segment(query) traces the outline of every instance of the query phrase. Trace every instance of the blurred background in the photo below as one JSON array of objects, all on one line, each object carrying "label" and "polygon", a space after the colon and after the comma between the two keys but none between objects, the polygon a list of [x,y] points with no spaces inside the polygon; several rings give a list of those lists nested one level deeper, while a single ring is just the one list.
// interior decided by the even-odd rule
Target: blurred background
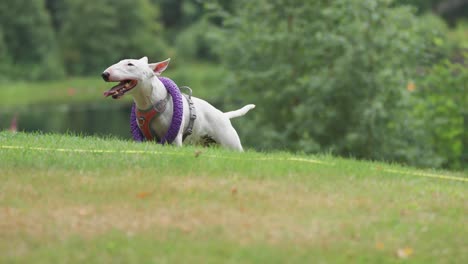
[{"label": "blurred background", "polygon": [[224,111],[235,109],[247,103],[254,103],[258,108],[234,122],[245,147],[263,151],[282,150],[305,153],[330,153],[338,156],[403,163],[416,166],[462,170],[468,170],[468,137],[466,130],[468,119],[468,67],[468,0],[462,0],[241,0],[92,0],[1,0],[0,5],[0,130],[89,134],[130,139],[129,124],[131,97],[117,101],[101,96],[110,86],[101,80],[100,73],[108,66],[122,59],[148,56],[152,62],[173,58],[165,74],[181,85],[191,86],[195,96],[203,98]]}]

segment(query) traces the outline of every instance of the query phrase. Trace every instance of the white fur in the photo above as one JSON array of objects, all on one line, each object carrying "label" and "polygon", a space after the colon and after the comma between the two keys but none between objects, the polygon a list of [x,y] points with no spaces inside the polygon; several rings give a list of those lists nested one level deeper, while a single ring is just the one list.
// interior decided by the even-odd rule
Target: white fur
[{"label": "white fur", "polygon": [[[164,86],[157,77],[166,69],[170,59],[161,62],[149,64],[146,56],[139,60],[131,59],[123,60],[107,68],[104,72],[109,74],[109,81],[113,82],[117,82],[125,80],[137,80],[138,84],[131,90],[126,93],[133,97],[137,108],[143,110],[149,109],[156,102],[166,98],[167,92]],[[230,119],[242,116],[255,107],[252,103],[238,110],[224,113],[217,109],[207,102],[196,97],[192,97],[196,110],[197,117],[194,123],[192,135],[188,136],[184,142],[192,144],[203,144],[206,136],[210,137],[223,147],[239,151],[243,150],[240,140],[236,131],[231,124]],[[173,111],[173,107],[172,100],[169,100],[166,110],[152,121],[151,127],[159,137],[163,137],[170,125]],[[178,146],[182,146],[182,141],[183,133],[188,125],[189,121],[189,105],[183,97],[183,119],[181,128],[176,138],[173,143]]]}]

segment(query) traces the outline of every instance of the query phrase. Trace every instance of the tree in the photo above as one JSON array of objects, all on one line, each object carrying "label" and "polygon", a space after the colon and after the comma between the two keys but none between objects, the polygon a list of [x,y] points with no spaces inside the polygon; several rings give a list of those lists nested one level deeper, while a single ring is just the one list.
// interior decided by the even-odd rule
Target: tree
[{"label": "tree", "polygon": [[211,35],[222,23],[223,18],[220,16],[218,11],[221,9],[228,11],[232,11],[233,1],[229,0],[211,0],[207,1],[191,0],[153,0],[151,1],[161,9],[161,20],[165,28],[164,33],[165,37],[176,49],[177,55],[189,60],[217,61],[217,57],[214,51]]},{"label": "tree", "polygon": [[159,6],[159,8],[163,11],[161,14],[161,19],[164,25],[164,27],[169,28],[178,28],[183,22],[185,20],[183,16],[183,3],[187,1],[181,0],[151,0],[154,4]]},{"label": "tree", "polygon": [[46,8],[48,11],[51,17],[52,25],[53,27],[56,32],[60,31],[62,24],[65,19],[64,14],[65,16],[66,1],[62,0],[46,0]]},{"label": "tree", "polygon": [[107,66],[121,59],[128,58],[136,58],[147,56],[155,60],[162,58],[165,50],[164,42],[160,36],[161,27],[157,22],[157,10],[146,0],[123,0],[119,1],[105,0],[95,0],[91,6],[87,0],[68,0],[67,5],[67,19],[64,23],[60,34],[62,43],[63,54],[68,71],[74,74],[95,74],[101,71]]},{"label": "tree", "polygon": [[447,20],[452,26],[455,25],[458,19],[465,18],[468,11],[468,1],[464,0],[395,0],[395,5],[410,5],[416,8],[418,13],[430,12],[431,11],[441,16]]},{"label": "tree", "polygon": [[407,7],[392,8],[389,0],[363,1],[359,0],[311,1],[262,0],[254,1],[239,1],[235,13],[226,23],[228,29],[218,46],[220,55],[232,73],[230,91],[225,98],[249,98],[244,100],[257,104],[256,116],[242,132],[247,134],[247,143],[261,149],[280,148],[309,152],[330,151],[336,154],[361,158],[400,161],[421,165],[433,165],[438,159],[428,144],[428,136],[421,123],[411,115],[411,95],[407,89],[417,69],[441,56],[433,40],[438,36],[437,31],[426,27]]},{"label": "tree", "polygon": [[0,26],[3,33],[3,40],[9,55],[12,65],[10,65],[8,75],[13,78],[30,79],[49,79],[63,76],[63,72],[57,50],[56,38],[51,26],[50,18],[48,14],[43,0],[32,1],[26,0],[5,0],[0,2]]},{"label": "tree", "polygon": [[[7,73],[8,67],[10,63],[10,59],[8,55],[7,48],[4,39],[3,35],[3,31],[1,27],[0,28],[0,58],[2,58],[0,61],[0,72],[5,73]],[[0,81],[7,78],[8,77],[4,74],[0,75]]]}]

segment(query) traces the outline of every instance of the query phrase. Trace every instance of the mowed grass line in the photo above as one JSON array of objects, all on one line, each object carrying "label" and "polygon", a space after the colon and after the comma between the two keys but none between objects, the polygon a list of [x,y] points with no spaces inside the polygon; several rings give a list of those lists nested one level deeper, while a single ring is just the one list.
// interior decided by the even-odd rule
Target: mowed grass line
[{"label": "mowed grass line", "polygon": [[[0,263],[107,263],[111,262],[134,263],[313,263],[317,262],[344,263],[354,262],[393,263],[403,261],[413,263],[465,263],[468,259],[466,248],[468,204],[466,199],[467,183],[462,182],[391,173],[385,169],[421,172],[413,169],[378,163],[353,161],[325,156],[297,156],[286,153],[267,154],[254,152],[234,153],[220,149],[205,149],[194,147],[177,148],[152,144],[88,137],[30,134],[1,132],[0,145],[21,146],[17,149],[0,149]],[[152,151],[160,154],[69,152],[31,150],[27,148]],[[319,160],[323,164],[291,160],[292,158]],[[442,172],[446,176],[467,177],[462,173]]]}]

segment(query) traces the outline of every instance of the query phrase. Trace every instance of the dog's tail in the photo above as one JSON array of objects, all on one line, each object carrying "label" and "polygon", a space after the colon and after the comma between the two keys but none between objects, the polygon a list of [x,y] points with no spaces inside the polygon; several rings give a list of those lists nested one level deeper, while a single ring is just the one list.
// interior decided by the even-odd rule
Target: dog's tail
[{"label": "dog's tail", "polygon": [[242,116],[246,114],[249,111],[254,108],[255,108],[255,105],[253,104],[249,104],[237,110],[224,113],[226,117],[228,117],[230,119]]}]

